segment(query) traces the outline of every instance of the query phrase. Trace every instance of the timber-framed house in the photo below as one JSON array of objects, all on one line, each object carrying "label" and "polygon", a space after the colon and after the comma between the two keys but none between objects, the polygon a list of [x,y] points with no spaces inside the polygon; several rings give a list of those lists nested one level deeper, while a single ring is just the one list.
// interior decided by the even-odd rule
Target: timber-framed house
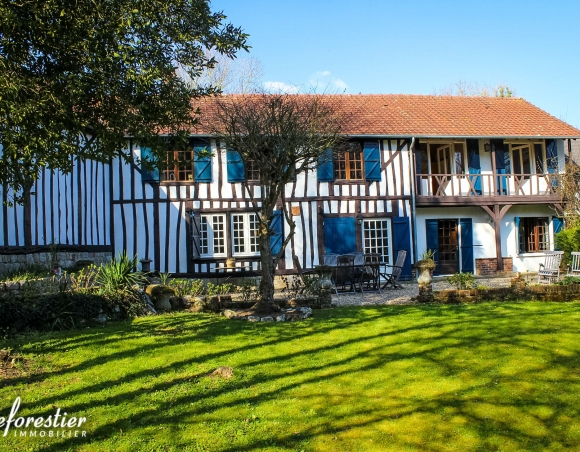
[{"label": "timber-framed house", "polygon": [[[513,98],[398,95],[338,95],[346,118],[343,129],[350,147],[309,172],[301,174],[286,187],[287,200],[297,226],[296,233],[278,265],[277,273],[286,274],[318,265],[323,253],[375,252],[381,254],[384,262],[392,262],[399,250],[408,250],[403,276],[411,277],[413,263],[424,249],[436,250],[437,274],[452,274],[459,271],[483,274],[499,270],[514,271],[537,270],[543,251],[554,248],[554,235],[562,226],[562,208],[557,186],[572,140],[580,139],[580,131],[523,100]],[[32,255],[48,249],[50,242],[69,252],[112,255],[121,250],[152,261],[152,269],[180,275],[213,276],[228,258],[235,258],[237,265],[256,271],[259,267],[255,216],[242,182],[246,179],[251,190],[260,190],[252,181],[258,178],[251,163],[244,165],[235,150],[225,151],[204,128],[204,104],[211,105],[211,99],[202,102],[200,127],[192,132],[189,148],[170,150],[161,168],[149,170],[117,160],[107,164],[91,162],[76,163],[71,174],[44,171],[27,205],[11,207],[5,203],[0,210],[0,251],[3,263],[19,261],[5,256]],[[286,229],[281,215],[271,245],[277,246]],[[138,160],[148,154],[131,140],[127,144]],[[211,149],[213,156],[198,157],[198,149]],[[2,191],[5,201],[11,193]]]}]

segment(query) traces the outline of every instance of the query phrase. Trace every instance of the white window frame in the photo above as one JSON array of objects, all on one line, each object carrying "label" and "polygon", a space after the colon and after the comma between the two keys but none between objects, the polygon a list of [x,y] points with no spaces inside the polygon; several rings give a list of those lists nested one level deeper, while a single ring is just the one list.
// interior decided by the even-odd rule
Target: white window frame
[{"label": "white window frame", "polygon": [[[547,173],[547,167],[545,141],[543,140],[528,140],[524,141],[520,140],[507,140],[503,142],[509,146],[510,167],[511,174],[520,174],[514,172],[514,151],[513,146],[520,147],[524,145],[529,146],[530,152],[530,175],[537,174],[543,174]],[[536,143],[540,145],[542,154],[541,158],[544,171],[543,173],[538,173],[536,169],[536,151],[535,147]]]},{"label": "white window frame", "polygon": [[[450,164],[451,174],[467,174],[468,169],[467,150],[467,144],[465,139],[455,140],[438,140],[428,139],[426,140],[421,140],[420,139],[421,143],[427,143],[427,158],[428,168],[429,174],[434,174],[433,171],[431,159],[431,146],[441,147],[442,146],[449,146],[450,148],[451,157]],[[455,156],[455,144],[462,144],[463,149],[461,155],[462,153],[463,165],[463,173],[457,173],[456,169]]]},{"label": "white window frame", "polygon": [[[259,221],[256,213],[251,212],[249,213],[231,213],[231,244],[232,256],[236,257],[241,256],[260,256],[259,247],[259,243],[257,234],[258,228],[254,229],[256,233],[252,235],[251,222],[252,217],[255,217],[255,222]],[[236,251],[237,241],[238,237],[236,235],[238,231],[242,232],[242,241],[243,251]],[[242,229],[237,229],[236,220],[241,218]],[[256,249],[254,251],[250,251],[252,247]]]},{"label": "white window frame", "polygon": [[390,218],[367,218],[363,220],[363,224],[361,229],[362,235],[362,249],[365,254],[370,253],[376,253],[377,247],[371,248],[372,247],[367,247],[365,235],[365,231],[367,230],[367,224],[373,222],[384,221],[386,225],[387,237],[387,255],[385,261],[385,255],[382,253],[378,253],[382,256],[381,260],[383,262],[391,264],[392,260],[393,251],[392,250],[392,227]]},{"label": "white window frame", "polygon": [[[200,243],[200,257],[227,257],[227,232],[226,227],[227,221],[226,214],[202,214],[200,217],[199,227]],[[213,227],[214,223],[214,219],[219,219],[221,219],[223,229],[216,234]],[[214,252],[216,245],[215,241],[221,238],[223,241],[223,252],[218,253]],[[211,226],[204,230],[204,221]],[[207,247],[208,252],[204,253],[202,250]],[[204,242],[208,242],[205,245]]]}]

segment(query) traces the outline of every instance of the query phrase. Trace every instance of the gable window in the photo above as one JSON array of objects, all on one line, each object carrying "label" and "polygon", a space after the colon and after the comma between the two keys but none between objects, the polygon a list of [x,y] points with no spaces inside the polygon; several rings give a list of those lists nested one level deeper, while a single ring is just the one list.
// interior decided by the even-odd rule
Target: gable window
[{"label": "gable window", "polygon": [[165,168],[162,172],[162,181],[193,181],[194,177],[194,167],[193,150],[180,151],[171,151],[167,153],[167,156],[163,166]]},{"label": "gable window", "polygon": [[519,220],[519,253],[538,252],[549,250],[549,237],[548,218],[531,218],[521,217]]},{"label": "gable window", "polygon": [[363,152],[360,143],[349,143],[349,149],[340,152],[336,155],[335,166],[335,179],[342,180],[359,180],[363,179]]},{"label": "gable window", "polygon": [[212,215],[201,215],[199,226],[200,232],[200,252],[202,256],[224,256],[226,255],[225,214],[216,214]]},{"label": "gable window", "polygon": [[255,160],[247,160],[246,165],[246,173],[247,181],[250,182],[259,182],[260,178],[259,167]]},{"label": "gable window", "polygon": [[232,214],[231,218],[232,230],[232,246],[233,256],[242,255],[259,255],[259,246],[258,237],[259,223],[257,215],[253,213],[241,213],[239,214]]}]

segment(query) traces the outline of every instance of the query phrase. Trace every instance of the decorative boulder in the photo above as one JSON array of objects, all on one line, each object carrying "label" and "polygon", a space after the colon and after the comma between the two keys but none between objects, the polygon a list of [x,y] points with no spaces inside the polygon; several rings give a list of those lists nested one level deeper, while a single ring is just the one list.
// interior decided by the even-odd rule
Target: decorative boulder
[{"label": "decorative boulder", "polygon": [[167,286],[160,284],[153,284],[146,287],[146,292],[151,298],[155,306],[158,311],[170,311],[172,307],[170,300],[170,298],[175,296],[175,290]]}]

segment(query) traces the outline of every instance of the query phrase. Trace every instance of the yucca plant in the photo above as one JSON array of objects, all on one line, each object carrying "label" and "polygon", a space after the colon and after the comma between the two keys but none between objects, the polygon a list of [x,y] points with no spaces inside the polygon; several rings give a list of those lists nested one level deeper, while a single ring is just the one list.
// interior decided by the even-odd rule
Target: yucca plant
[{"label": "yucca plant", "polygon": [[126,251],[121,253],[121,252],[108,263],[101,266],[97,279],[101,292],[109,294],[123,292],[141,284],[145,281],[144,273],[140,271],[136,271],[139,256],[129,257]]}]

